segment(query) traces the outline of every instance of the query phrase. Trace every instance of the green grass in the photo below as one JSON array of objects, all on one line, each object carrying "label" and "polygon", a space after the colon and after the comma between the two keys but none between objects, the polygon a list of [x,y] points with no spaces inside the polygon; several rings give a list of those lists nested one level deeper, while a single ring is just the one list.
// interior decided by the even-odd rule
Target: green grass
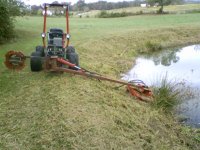
[{"label": "green grass", "polygon": [[182,100],[182,94],[183,90],[180,87],[179,83],[178,83],[175,81],[169,81],[167,74],[165,76],[160,79],[159,80],[156,86],[155,84],[153,89],[154,97],[154,101],[152,102],[152,106],[157,109],[160,110],[165,111],[163,112],[167,113],[173,112],[174,107],[176,107],[178,103],[179,105],[181,98]]},{"label": "green grass", "polygon": [[[194,141],[191,132],[184,132],[181,126],[176,123],[171,116],[167,116],[154,109],[148,104],[137,101],[126,92],[124,88],[115,89],[116,84],[98,81],[68,74],[54,74],[42,72],[38,73],[31,73],[27,59],[27,66],[22,72],[14,72],[6,69],[3,64],[4,58],[4,54],[9,50],[19,50],[28,55],[33,51],[36,45],[41,45],[42,17],[25,17],[23,18],[17,18],[16,27],[18,34],[18,38],[6,44],[0,46],[0,149],[175,149],[198,149],[199,144]],[[71,42],[76,48],[79,54],[80,60],[80,65],[87,69],[95,71],[112,77],[117,78],[131,67],[134,59],[139,52],[149,52],[148,43],[158,43],[164,48],[199,43],[200,41],[200,14],[180,14],[178,15],[150,16],[139,16],[123,18],[109,19],[85,18],[72,18],[70,24],[72,38]],[[64,18],[50,18],[51,26],[64,28]]]}]

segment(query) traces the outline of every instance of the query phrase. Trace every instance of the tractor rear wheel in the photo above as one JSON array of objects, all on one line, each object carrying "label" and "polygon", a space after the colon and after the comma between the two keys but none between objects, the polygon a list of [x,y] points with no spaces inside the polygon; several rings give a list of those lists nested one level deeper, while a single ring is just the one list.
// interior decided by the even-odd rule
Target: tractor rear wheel
[{"label": "tractor rear wheel", "polygon": [[66,59],[68,59],[70,63],[75,64],[77,66],[79,66],[79,58],[77,53],[76,52],[74,47],[72,46],[68,46],[66,52]]},{"label": "tractor rear wheel", "polygon": [[36,52],[42,53],[41,54],[41,56],[44,57],[45,55],[43,46],[36,46]]},{"label": "tractor rear wheel", "polygon": [[30,63],[31,69],[31,71],[36,72],[38,72],[42,70],[42,57],[41,59],[42,55],[40,52],[33,52],[31,55]]}]

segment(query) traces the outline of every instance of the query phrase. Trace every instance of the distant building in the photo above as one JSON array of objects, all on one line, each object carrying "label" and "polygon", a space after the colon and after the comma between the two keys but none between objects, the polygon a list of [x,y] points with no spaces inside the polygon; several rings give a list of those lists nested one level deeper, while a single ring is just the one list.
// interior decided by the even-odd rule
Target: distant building
[{"label": "distant building", "polygon": [[145,3],[140,5],[142,8],[146,8],[148,5]]}]

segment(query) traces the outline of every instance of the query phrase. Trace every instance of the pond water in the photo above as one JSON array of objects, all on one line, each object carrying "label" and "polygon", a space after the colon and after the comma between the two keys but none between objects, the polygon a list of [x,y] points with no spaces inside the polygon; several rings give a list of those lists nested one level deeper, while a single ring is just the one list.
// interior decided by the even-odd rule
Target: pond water
[{"label": "pond water", "polygon": [[180,82],[184,82],[185,85],[189,86],[192,91],[195,91],[194,95],[190,98],[182,102],[177,108],[177,114],[185,117],[184,123],[188,125],[196,127],[200,127],[200,99],[199,95],[200,83],[200,45],[194,45],[192,46],[185,47],[181,49],[169,50],[162,51],[158,53],[152,54],[148,56],[141,56],[136,59],[136,62],[132,69],[126,74],[121,78],[128,81],[132,80],[137,79],[143,80],[148,86],[153,85],[167,75],[167,79],[170,81]]}]

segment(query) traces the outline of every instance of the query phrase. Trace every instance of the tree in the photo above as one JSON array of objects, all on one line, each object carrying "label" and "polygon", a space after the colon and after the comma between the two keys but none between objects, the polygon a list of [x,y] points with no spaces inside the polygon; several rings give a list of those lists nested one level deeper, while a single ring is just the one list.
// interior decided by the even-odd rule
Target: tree
[{"label": "tree", "polygon": [[159,8],[158,13],[163,13],[163,11],[164,5],[168,5],[173,3],[174,4],[182,2],[184,0],[147,0],[147,2],[151,5],[155,5],[157,2],[160,6],[160,10]]},{"label": "tree", "polygon": [[85,3],[85,0],[78,0],[78,2],[74,4],[71,8],[72,10],[79,11],[96,10],[107,10],[123,8],[128,7],[141,6],[139,5],[145,2],[145,0],[137,0],[129,1],[113,2],[108,2],[105,0],[100,0],[96,2],[90,3]]},{"label": "tree", "polygon": [[77,0],[79,1],[75,4],[74,8],[75,6],[75,10],[80,11],[84,11],[84,7],[86,6],[85,0]]},{"label": "tree", "polygon": [[54,1],[54,2],[51,3],[53,4],[59,4],[59,2],[58,1]]},{"label": "tree", "polygon": [[13,20],[14,22],[14,17],[20,15],[21,13],[20,8],[24,4],[17,0],[1,0],[0,3],[0,43],[2,43],[7,40],[12,38],[14,35],[14,25]]},{"label": "tree", "polygon": [[41,7],[36,5],[32,5],[31,8],[31,15],[37,15],[39,10],[41,9]]}]

